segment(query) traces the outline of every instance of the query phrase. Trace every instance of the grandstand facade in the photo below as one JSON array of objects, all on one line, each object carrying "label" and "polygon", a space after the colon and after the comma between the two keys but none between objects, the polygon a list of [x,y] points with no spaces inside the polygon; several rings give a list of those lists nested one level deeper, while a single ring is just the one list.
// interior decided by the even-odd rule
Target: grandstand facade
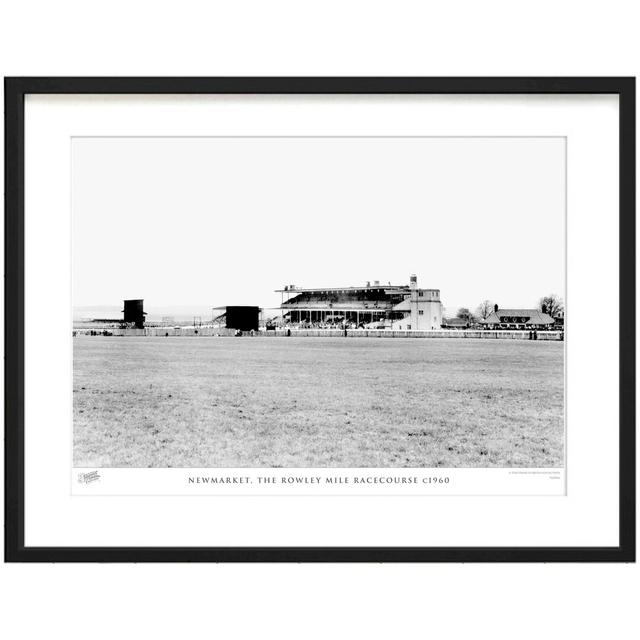
[{"label": "grandstand facade", "polygon": [[288,285],[276,292],[281,293],[281,320],[283,324],[305,327],[386,328],[400,330],[439,330],[442,322],[442,308],[439,289],[422,289],[417,287],[417,276],[411,275],[409,285],[383,285],[378,280],[361,287],[300,288],[295,285]]}]

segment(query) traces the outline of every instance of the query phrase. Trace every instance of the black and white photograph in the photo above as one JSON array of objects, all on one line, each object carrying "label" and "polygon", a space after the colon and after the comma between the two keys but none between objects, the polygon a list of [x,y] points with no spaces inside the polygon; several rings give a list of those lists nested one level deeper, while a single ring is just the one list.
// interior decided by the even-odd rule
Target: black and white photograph
[{"label": "black and white photograph", "polygon": [[638,625],[637,508],[637,102],[640,4],[625,1],[552,3],[331,0],[322,3],[197,0],[99,3],[21,1],[2,5],[0,56],[4,78],[4,352],[3,561],[0,568],[3,637],[14,639],[122,640],[191,638],[527,640],[631,638]]},{"label": "black and white photograph", "polygon": [[7,228],[8,340],[8,415],[9,545],[15,559],[272,562],[625,561],[633,556],[633,327],[627,320],[633,270],[633,81],[625,78],[405,79],[344,78],[16,79],[9,82]]},{"label": "black and white photograph", "polygon": [[73,347],[73,466],[79,468],[196,468],[563,469],[565,457],[565,330],[566,202],[566,140],[563,136],[390,137],[80,137],[71,140]]}]

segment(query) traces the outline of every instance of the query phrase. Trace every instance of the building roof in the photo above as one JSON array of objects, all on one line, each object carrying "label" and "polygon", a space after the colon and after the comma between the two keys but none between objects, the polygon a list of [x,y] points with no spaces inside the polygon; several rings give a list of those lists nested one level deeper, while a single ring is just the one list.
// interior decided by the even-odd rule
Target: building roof
[{"label": "building roof", "polygon": [[553,318],[537,309],[527,309],[517,308],[515,309],[500,309],[496,312],[492,312],[488,317],[480,322],[487,324],[496,324],[513,322],[515,321],[503,319],[504,318],[528,318],[522,323],[535,325],[546,324],[554,324]]},{"label": "building roof", "polygon": [[304,310],[313,311],[318,310],[330,312],[333,311],[367,311],[378,312],[395,310],[395,306],[381,302],[377,304],[371,302],[361,301],[354,301],[330,303],[326,302],[314,302],[292,303],[290,304],[285,301],[279,308],[285,310]]},{"label": "building roof", "polygon": [[[352,292],[372,290],[381,290],[392,293],[411,290],[410,285],[397,285],[385,284],[376,285],[372,285],[332,287],[323,287],[305,288],[297,286],[274,290],[275,292],[296,294],[301,293],[341,292]],[[441,291],[438,289],[418,287],[417,290],[428,291]]]},{"label": "building roof", "polygon": [[302,293],[309,292],[351,291],[358,291],[372,289],[392,290],[394,291],[410,289],[409,285],[395,285],[387,284],[385,285],[371,285],[353,286],[331,287],[321,287],[307,288],[295,286],[290,286],[286,288],[275,290],[275,292]]}]

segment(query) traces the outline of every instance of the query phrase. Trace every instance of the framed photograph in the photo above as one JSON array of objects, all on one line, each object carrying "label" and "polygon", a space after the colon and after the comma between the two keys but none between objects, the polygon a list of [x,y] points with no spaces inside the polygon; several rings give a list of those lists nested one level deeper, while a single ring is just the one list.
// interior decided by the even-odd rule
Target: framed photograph
[{"label": "framed photograph", "polygon": [[6,561],[442,562],[635,561],[635,79],[623,78],[289,78],[5,78],[5,273]]}]

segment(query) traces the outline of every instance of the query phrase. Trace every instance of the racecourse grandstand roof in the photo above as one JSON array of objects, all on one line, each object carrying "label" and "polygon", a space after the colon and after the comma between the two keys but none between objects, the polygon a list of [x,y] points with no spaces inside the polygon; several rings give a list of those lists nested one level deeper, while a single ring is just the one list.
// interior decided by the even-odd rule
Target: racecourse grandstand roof
[{"label": "racecourse grandstand roof", "polygon": [[551,316],[536,309],[498,309],[490,314],[487,318],[481,321],[483,324],[518,324],[547,325],[554,324],[554,320]]},{"label": "racecourse grandstand roof", "polygon": [[282,289],[274,290],[277,292],[282,293],[281,292],[293,294],[294,293],[310,293],[333,292],[365,291],[366,290],[388,290],[393,291],[404,290],[408,290],[411,288],[407,285],[394,285],[388,284],[384,285],[380,284],[367,285],[359,286],[325,287],[304,288],[291,285]]},{"label": "racecourse grandstand roof", "polygon": [[[282,301],[281,307],[292,309],[298,308],[321,309],[353,309],[409,311],[411,308],[409,298],[411,291],[410,287],[384,287],[357,287],[324,289],[301,289],[287,290],[288,297]],[[418,290],[421,296],[423,291],[427,291],[432,294],[431,301],[439,301],[439,290]]]},{"label": "racecourse grandstand roof", "polygon": [[402,295],[363,296],[340,294],[331,292],[324,295],[316,294],[317,295],[303,294],[292,297],[282,303],[282,308],[292,308],[347,309],[356,308],[373,310],[380,309],[380,310],[393,308],[404,299]]}]

